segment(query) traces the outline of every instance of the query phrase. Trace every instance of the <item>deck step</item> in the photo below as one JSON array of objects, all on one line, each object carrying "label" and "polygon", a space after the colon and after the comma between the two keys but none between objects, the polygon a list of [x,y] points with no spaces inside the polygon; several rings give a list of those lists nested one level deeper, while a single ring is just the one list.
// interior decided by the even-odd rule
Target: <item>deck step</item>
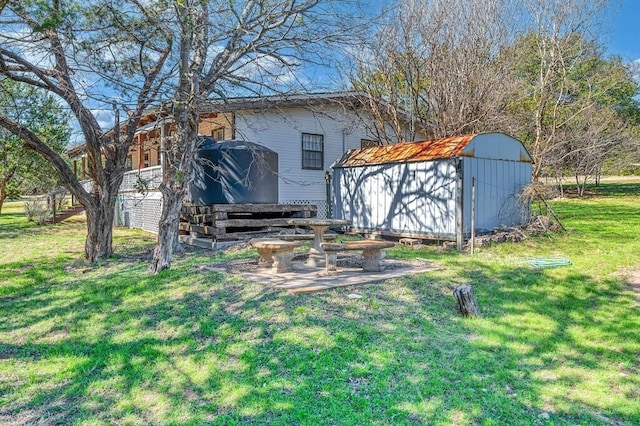
[{"label": "deck step", "polygon": [[61,212],[57,212],[53,217],[49,219],[48,223],[58,223],[63,221],[71,217],[79,214],[84,211],[84,207],[78,204],[70,207],[65,210]]}]

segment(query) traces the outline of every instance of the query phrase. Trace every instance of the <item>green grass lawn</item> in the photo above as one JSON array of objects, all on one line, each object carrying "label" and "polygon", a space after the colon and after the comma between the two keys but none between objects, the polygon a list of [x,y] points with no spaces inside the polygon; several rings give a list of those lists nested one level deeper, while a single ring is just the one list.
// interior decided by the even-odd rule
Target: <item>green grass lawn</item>
[{"label": "green grass lawn", "polygon": [[[79,218],[40,228],[26,222],[18,203],[8,203],[0,216],[0,424],[198,424],[369,425],[436,424],[522,425],[543,424],[640,425],[640,294],[625,282],[625,276],[640,265],[640,183],[605,184],[586,199],[569,199],[552,204],[569,231],[481,249],[473,257],[432,247],[391,249],[389,256],[430,258],[444,266],[441,271],[381,283],[295,296],[232,276],[208,272],[200,267],[221,257],[201,250],[176,257],[173,269],[152,277],[146,270],[154,238],[143,232],[117,228],[114,243],[116,256],[95,266],[81,261],[85,223]],[[452,290],[463,282],[473,285],[483,317],[465,320],[455,311]],[[523,262],[529,257],[563,256],[574,265],[550,269],[535,269]],[[359,300],[346,297],[353,291],[363,295]],[[249,250],[234,256],[256,256]]]}]

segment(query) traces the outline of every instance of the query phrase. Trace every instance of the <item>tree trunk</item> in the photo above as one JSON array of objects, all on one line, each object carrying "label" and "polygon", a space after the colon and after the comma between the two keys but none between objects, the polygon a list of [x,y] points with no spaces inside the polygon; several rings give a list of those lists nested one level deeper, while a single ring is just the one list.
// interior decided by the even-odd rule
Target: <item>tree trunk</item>
[{"label": "tree trunk", "polygon": [[87,236],[85,242],[85,258],[91,262],[101,259],[110,257],[113,251],[112,242],[113,223],[115,214],[115,197],[108,196],[90,206],[84,204],[87,222]]},{"label": "tree trunk", "polygon": [[[178,218],[175,222],[176,224],[175,230],[172,230],[174,237],[173,249],[173,253],[185,253],[186,251],[185,247],[184,247],[180,241],[179,236],[179,215]],[[179,204],[180,205],[182,204],[182,200]]]},{"label": "tree trunk", "polygon": [[[49,161],[57,171],[60,180],[63,186],[78,199],[85,209],[87,220],[87,236],[85,242],[85,256],[90,262],[109,257],[112,253],[112,227],[115,209],[116,194],[122,180],[124,169],[125,154],[128,150],[128,145],[124,145],[119,167],[115,166],[113,158],[106,158],[103,166],[103,152],[100,148],[96,148],[90,163],[94,165],[94,172],[91,176],[94,180],[94,193],[89,193],[84,189],[71,169],[63,158],[41,140],[36,134],[12,120],[0,115],[0,126],[21,137],[25,148],[37,152]],[[97,124],[88,126],[94,130],[100,128]],[[91,116],[90,121],[96,120]]]},{"label": "tree trunk", "polygon": [[472,287],[468,285],[461,285],[455,289],[453,293],[457,301],[457,308],[463,316],[476,316],[480,314],[478,305],[474,295]]},{"label": "tree trunk", "polygon": [[202,95],[200,84],[207,48],[206,33],[197,29],[206,28],[208,16],[206,5],[203,9],[177,4],[176,9],[180,23],[180,58],[179,81],[176,90],[176,98],[173,104],[173,114],[175,122],[174,136],[166,158],[169,165],[167,171],[166,184],[161,184],[160,189],[163,195],[163,206],[159,226],[158,240],[150,271],[155,274],[170,268],[172,253],[178,248],[182,248],[178,241],[178,233],[179,217],[183,201],[188,192],[188,188],[194,177],[193,164],[198,141],[198,132],[199,114],[198,105]]},{"label": "tree trunk", "polygon": [[154,250],[151,272],[156,274],[165,269],[170,269],[172,256],[177,247],[181,248],[177,240],[179,216],[186,190],[168,190],[163,184],[160,189],[163,193],[163,204],[161,216],[159,223],[159,229],[157,245]]},{"label": "tree trunk", "polygon": [[1,177],[0,182],[0,213],[1,215],[3,205],[5,200],[7,196],[6,190],[7,184],[7,180]]}]

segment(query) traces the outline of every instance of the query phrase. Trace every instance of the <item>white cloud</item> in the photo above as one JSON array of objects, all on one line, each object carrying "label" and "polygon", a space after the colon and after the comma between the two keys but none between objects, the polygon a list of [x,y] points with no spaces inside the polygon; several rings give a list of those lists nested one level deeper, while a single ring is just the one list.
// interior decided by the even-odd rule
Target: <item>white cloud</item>
[{"label": "white cloud", "polygon": [[112,128],[115,123],[115,117],[113,112],[109,110],[103,109],[92,109],[91,111],[94,116],[103,130],[107,130]]},{"label": "white cloud", "polygon": [[260,57],[247,58],[239,63],[232,71],[235,74],[258,84],[274,87],[285,87],[300,86],[309,82],[302,72],[302,64],[295,57],[282,57],[290,65],[285,65],[281,60],[268,56],[258,56]]}]

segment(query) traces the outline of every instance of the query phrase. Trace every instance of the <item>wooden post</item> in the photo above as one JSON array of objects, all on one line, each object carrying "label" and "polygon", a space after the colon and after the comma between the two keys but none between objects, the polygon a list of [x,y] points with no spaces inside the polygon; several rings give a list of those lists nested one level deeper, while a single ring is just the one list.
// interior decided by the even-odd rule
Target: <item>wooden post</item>
[{"label": "wooden post", "polygon": [[329,171],[325,171],[326,193],[326,204],[327,208],[326,215],[327,218],[331,218],[333,217],[332,208],[332,204],[331,183],[331,175]]},{"label": "wooden post", "polygon": [[456,158],[455,162],[456,170],[456,213],[455,217],[456,223],[456,239],[457,251],[462,251],[464,242],[463,225],[464,225],[463,216],[463,172],[462,161],[460,158]]},{"label": "wooden post", "polygon": [[471,198],[471,240],[470,245],[471,255],[475,254],[474,253],[475,243],[475,235],[476,219],[475,215],[476,211],[475,195],[476,191],[476,181],[475,177],[472,177]]},{"label": "wooden post", "polygon": [[55,193],[53,193],[52,198],[52,223],[55,224],[56,222],[56,197]]},{"label": "wooden post", "polygon": [[478,316],[480,313],[478,305],[474,295],[473,294],[473,290],[471,286],[465,284],[458,287],[454,290],[453,294],[456,298],[458,311],[464,316]]},{"label": "wooden post", "polygon": [[143,138],[141,134],[138,134],[138,170],[143,169],[144,167],[144,153],[145,149],[144,142]]}]

